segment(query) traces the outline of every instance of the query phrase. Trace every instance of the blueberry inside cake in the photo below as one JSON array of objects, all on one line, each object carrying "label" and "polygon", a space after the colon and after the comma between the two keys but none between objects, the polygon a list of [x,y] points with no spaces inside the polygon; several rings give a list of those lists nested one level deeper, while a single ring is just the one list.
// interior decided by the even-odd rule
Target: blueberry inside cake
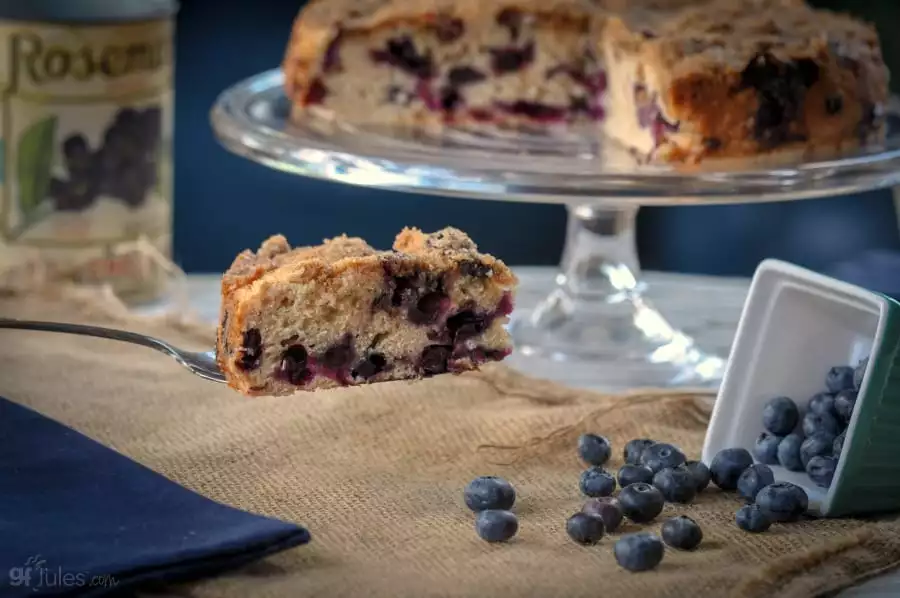
[{"label": "blueberry inside cake", "polygon": [[511,353],[510,339],[504,327],[512,310],[516,278],[502,262],[478,251],[476,246],[462,231],[450,228],[431,234],[405,228],[397,237],[392,251],[377,251],[359,238],[337,237],[318,246],[292,248],[281,235],[266,240],[257,252],[246,251],[239,255],[222,279],[222,317],[217,339],[217,360],[231,387],[248,395],[284,395],[292,392],[391,380],[413,379],[474,369],[485,362],[501,360]]},{"label": "blueberry inside cake", "polygon": [[526,0],[310,0],[296,19],[282,68],[294,119],[311,112],[329,115],[348,124],[435,128],[524,127],[541,131],[574,124],[623,146],[637,161],[695,165],[705,161],[751,163],[834,156],[883,138],[888,75],[874,28],[851,17],[807,6],[800,0]]}]

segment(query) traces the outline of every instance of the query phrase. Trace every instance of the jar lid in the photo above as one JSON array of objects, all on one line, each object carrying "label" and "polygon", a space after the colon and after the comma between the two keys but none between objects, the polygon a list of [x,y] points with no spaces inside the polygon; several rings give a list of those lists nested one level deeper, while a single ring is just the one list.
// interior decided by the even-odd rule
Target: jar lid
[{"label": "jar lid", "polygon": [[69,23],[86,23],[125,22],[157,19],[171,17],[178,9],[178,0],[80,0],[76,2],[69,0],[0,0],[0,19],[24,20],[42,22]]}]

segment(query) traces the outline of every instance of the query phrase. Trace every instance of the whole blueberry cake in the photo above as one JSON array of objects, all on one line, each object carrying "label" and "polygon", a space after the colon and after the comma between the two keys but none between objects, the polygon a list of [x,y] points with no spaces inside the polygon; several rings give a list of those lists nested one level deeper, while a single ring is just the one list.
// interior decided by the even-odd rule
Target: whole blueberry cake
[{"label": "whole blueberry cake", "polygon": [[286,91],[295,119],[310,111],[353,124],[437,128],[449,125],[465,127],[507,126],[547,129],[573,124],[586,125],[618,141],[636,160],[694,164],[708,158],[722,160],[773,155],[834,154],[883,135],[882,114],[887,97],[887,72],[874,29],[850,17],[808,7],[799,0],[409,0],[311,0],[297,17],[283,64]]},{"label": "whole blueberry cake", "polygon": [[429,235],[415,229],[404,229],[396,238],[393,251],[377,251],[359,238],[337,237],[318,246],[291,248],[283,236],[270,237],[257,252],[241,252],[222,279],[222,316],[217,343],[217,360],[231,387],[248,395],[282,395],[297,391],[402,379],[411,379],[475,369],[484,362],[501,360],[511,352],[510,340],[504,326],[512,309],[516,278],[502,262],[489,255],[479,253],[475,244],[460,230],[449,228]]}]

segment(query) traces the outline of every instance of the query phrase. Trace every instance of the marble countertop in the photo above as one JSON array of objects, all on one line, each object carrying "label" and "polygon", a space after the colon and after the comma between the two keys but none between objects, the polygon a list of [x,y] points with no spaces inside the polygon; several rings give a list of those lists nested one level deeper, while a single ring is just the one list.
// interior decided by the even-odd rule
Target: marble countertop
[{"label": "marble countertop", "polygon": [[[749,280],[655,273],[647,273],[644,277],[649,286],[647,296],[672,323],[694,338],[703,349],[723,357],[727,356],[749,285]],[[506,362],[512,366],[527,370],[532,375],[561,382],[573,386],[603,390],[605,367],[616,367],[612,364],[587,370],[581,369],[576,375],[563,363],[534,359],[514,354]],[[191,307],[199,316],[213,324],[217,324],[219,308],[219,275],[190,275],[185,290]],[[556,269],[551,267],[520,267],[514,269],[521,280],[517,300],[517,310],[530,310],[553,288]],[[841,598],[900,597],[900,570],[874,579],[841,593]],[[168,308],[166,301],[144,308],[146,312],[151,313]]]}]

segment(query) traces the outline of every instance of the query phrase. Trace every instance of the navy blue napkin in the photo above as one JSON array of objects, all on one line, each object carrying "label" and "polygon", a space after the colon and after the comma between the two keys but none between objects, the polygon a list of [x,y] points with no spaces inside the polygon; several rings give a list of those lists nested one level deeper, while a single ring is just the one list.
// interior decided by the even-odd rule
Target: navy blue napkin
[{"label": "navy blue napkin", "polygon": [[853,258],[836,264],[824,273],[838,279],[888,296],[900,301],[900,252],[887,250],[873,250],[861,254]]},{"label": "navy blue napkin", "polygon": [[41,414],[0,397],[0,597],[35,596],[102,596],[133,592],[136,588],[201,578],[310,541],[306,528],[245,512],[209,500]]}]

